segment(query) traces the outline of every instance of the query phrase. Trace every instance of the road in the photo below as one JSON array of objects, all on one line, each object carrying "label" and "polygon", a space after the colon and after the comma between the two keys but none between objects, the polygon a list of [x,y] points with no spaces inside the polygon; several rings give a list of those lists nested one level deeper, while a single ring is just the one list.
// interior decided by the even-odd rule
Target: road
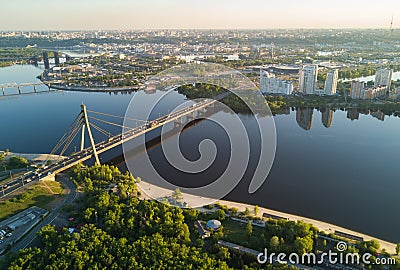
[{"label": "road", "polygon": [[61,202],[53,209],[48,216],[47,216],[36,226],[26,235],[18,242],[11,247],[11,251],[18,252],[20,249],[28,247],[35,239],[37,236],[37,232],[43,227],[53,222],[54,220],[59,214],[62,206],[67,205],[72,203],[76,196],[76,188],[74,184],[66,178],[62,178],[60,181],[65,187],[69,189],[69,193],[65,199],[65,200]]}]

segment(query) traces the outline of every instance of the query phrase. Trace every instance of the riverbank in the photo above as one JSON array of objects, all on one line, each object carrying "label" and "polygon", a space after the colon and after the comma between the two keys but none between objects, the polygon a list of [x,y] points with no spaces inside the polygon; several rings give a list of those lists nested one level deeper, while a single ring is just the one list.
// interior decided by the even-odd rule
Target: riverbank
[{"label": "riverbank", "polygon": [[[338,231],[353,235],[358,237],[362,237],[364,241],[368,241],[374,239],[378,241],[380,245],[380,250],[385,249],[388,253],[392,255],[396,254],[396,244],[368,235],[345,228],[340,226],[317,220],[283,212],[278,211],[258,206],[258,217],[262,217],[264,213],[267,214],[284,218],[293,221],[303,221],[312,225],[318,229],[328,234]],[[237,208],[239,212],[244,212],[247,207],[253,215],[255,205],[247,204],[224,200],[216,200],[184,193],[182,193],[182,198],[180,201],[184,203],[181,205],[194,208],[204,212],[217,211],[216,207],[211,210],[202,207],[202,205],[217,203],[225,205],[229,208]],[[162,202],[167,197],[171,198],[172,194],[172,191],[164,188],[159,187],[143,181],[136,184],[143,191],[140,199],[147,199],[151,200],[156,199]],[[169,203],[173,204],[170,200]]]},{"label": "riverbank", "polygon": [[[364,241],[368,241],[374,239],[378,241],[380,245],[381,250],[385,249],[388,253],[392,255],[396,254],[396,244],[368,235],[364,234],[339,226],[325,222],[309,218],[291,214],[278,211],[262,207],[258,207],[258,217],[262,217],[264,213],[271,215],[278,216],[293,221],[303,221],[307,223],[311,224],[320,230],[328,234],[338,231],[357,236],[358,237],[363,237]],[[223,200],[219,200],[218,203],[225,205],[229,208],[235,207],[240,211],[244,211],[247,207],[254,215],[254,209],[255,205],[246,204],[229,201]]]},{"label": "riverbank", "polygon": [[91,92],[120,92],[133,91],[137,91],[139,87],[90,87],[76,86],[56,85],[45,83],[49,88],[53,89],[67,91]]},{"label": "riverbank", "polygon": [[56,161],[61,160],[65,158],[64,156],[55,155],[45,154],[24,153],[15,153],[9,152],[5,158],[6,160],[14,156],[18,156],[24,158],[29,161],[36,162],[41,162],[49,160],[52,161]]}]

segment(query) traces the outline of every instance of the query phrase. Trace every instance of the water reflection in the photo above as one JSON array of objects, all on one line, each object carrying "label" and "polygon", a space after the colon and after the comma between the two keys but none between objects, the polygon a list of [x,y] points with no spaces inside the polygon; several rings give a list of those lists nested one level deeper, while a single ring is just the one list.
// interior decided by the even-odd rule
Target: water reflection
[{"label": "water reflection", "polygon": [[332,108],[328,107],[321,109],[322,115],[322,121],[323,125],[327,128],[330,128],[332,124],[333,112],[334,112]]},{"label": "water reflection", "polygon": [[314,108],[297,108],[296,113],[296,120],[299,126],[305,130],[310,130],[312,127],[312,120],[313,116]]},{"label": "water reflection", "polygon": [[[316,109],[309,107],[298,107],[294,109],[296,112],[296,121],[299,126],[303,129],[308,131],[312,129],[312,126],[314,110],[320,111],[322,115],[321,117],[321,121],[324,127],[330,128],[332,125],[333,116],[335,111],[332,107],[324,107]],[[360,114],[369,115],[381,121],[385,121],[385,113],[380,110],[374,111],[366,109],[349,108],[345,110],[347,114],[347,119],[354,120],[359,120]]]}]

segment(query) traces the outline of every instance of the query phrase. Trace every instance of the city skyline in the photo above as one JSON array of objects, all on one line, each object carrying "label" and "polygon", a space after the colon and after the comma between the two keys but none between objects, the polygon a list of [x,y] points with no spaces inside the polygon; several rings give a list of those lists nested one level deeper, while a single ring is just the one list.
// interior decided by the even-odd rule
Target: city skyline
[{"label": "city skyline", "polygon": [[163,1],[159,0],[139,1],[116,0],[111,3],[105,0],[95,1],[80,1],[74,0],[66,2],[43,0],[38,1],[18,0],[8,2],[2,5],[4,12],[0,19],[0,31],[15,31],[22,30],[26,31],[45,30],[125,30],[148,29],[245,29],[322,28],[389,28],[393,16],[393,27],[398,28],[397,18],[400,18],[400,4],[394,0],[382,0],[379,5],[372,5],[366,2],[362,4],[349,1],[339,0],[331,4],[323,4],[316,0],[301,1],[289,0],[281,3],[260,0],[234,1],[221,0],[216,3],[210,0],[205,0],[200,3],[190,0],[179,0]]}]

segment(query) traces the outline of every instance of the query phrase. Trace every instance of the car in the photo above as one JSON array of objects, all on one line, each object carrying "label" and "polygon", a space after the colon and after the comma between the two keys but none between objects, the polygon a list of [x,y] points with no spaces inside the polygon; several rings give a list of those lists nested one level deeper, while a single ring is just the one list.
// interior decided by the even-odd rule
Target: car
[{"label": "car", "polygon": [[7,232],[6,237],[11,237],[12,235],[11,231],[10,233],[8,233]]},{"label": "car", "polygon": [[24,181],[27,183],[28,183],[32,181],[33,180],[29,178]]}]

